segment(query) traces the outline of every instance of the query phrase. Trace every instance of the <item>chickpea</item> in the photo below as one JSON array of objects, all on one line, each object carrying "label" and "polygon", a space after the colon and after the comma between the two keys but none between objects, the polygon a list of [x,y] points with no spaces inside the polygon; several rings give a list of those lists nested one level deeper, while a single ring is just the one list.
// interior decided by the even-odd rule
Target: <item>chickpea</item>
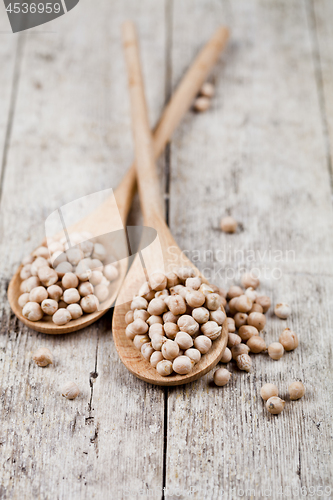
[{"label": "chickpea", "polygon": [[226,363],[230,362],[232,358],[232,354],[230,349],[227,347],[226,347],[222,357],[220,361],[222,362],[220,363]]},{"label": "chickpea", "polygon": [[188,356],[182,355],[174,359],[173,364],[173,370],[178,374],[184,375],[189,373],[192,369],[193,364],[191,360]]},{"label": "chickpea", "polygon": [[67,304],[71,304],[79,302],[81,298],[79,293],[77,289],[75,288],[69,288],[65,290],[64,291],[63,295],[63,299]]},{"label": "chickpea", "polygon": [[215,385],[219,386],[223,386],[227,384],[229,382],[230,378],[233,375],[229,371],[223,368],[219,368],[219,369],[215,371],[214,376],[214,381]]},{"label": "chickpea", "polygon": [[260,282],[259,278],[255,276],[251,273],[246,273],[242,275],[241,281],[244,288],[246,289],[250,287],[251,287],[254,289],[255,289],[259,286]]},{"label": "chickpea", "polygon": [[151,343],[154,350],[159,351],[161,350],[162,346],[167,339],[167,338],[159,334],[153,334],[151,337]]},{"label": "chickpea", "polygon": [[250,311],[252,307],[253,303],[251,299],[247,296],[245,294],[240,296],[239,296],[235,302],[235,309],[239,312],[246,313]]},{"label": "chickpea", "polygon": [[76,266],[78,265],[80,261],[84,259],[84,254],[80,248],[71,248],[66,251],[66,255],[68,262],[74,266]]},{"label": "chickpea", "polygon": [[174,271],[179,278],[183,281],[187,281],[185,280],[192,277],[195,277],[196,274],[194,269],[191,267],[180,267]]},{"label": "chickpea", "polygon": [[213,84],[209,82],[205,82],[202,86],[199,92],[199,94],[208,98],[212,98],[214,94],[215,90],[215,89]]},{"label": "chickpea", "polygon": [[31,302],[35,302],[40,303],[44,300],[48,298],[48,294],[46,289],[42,286],[38,286],[38,287],[32,289],[29,295],[29,301]]},{"label": "chickpea", "polygon": [[98,308],[99,304],[97,297],[94,297],[96,296],[92,294],[86,296],[81,299],[80,304],[84,312],[89,313],[95,312]]},{"label": "chickpea", "polygon": [[180,348],[185,350],[190,349],[193,345],[193,340],[191,336],[185,332],[181,332],[181,331],[177,333],[175,339],[176,342]]},{"label": "chickpea", "polygon": [[163,343],[161,351],[163,355],[163,357],[167,360],[172,360],[176,358],[179,354],[179,347],[177,343],[174,341],[169,339]]},{"label": "chickpea", "polygon": [[78,278],[77,277],[73,272],[64,274],[63,278],[62,279],[62,285],[64,289],[75,288],[78,286],[79,282]]},{"label": "chickpea", "polygon": [[272,396],[274,397],[269,398],[266,403],[266,409],[272,414],[278,414],[282,412],[284,408],[286,402],[278,397]]},{"label": "chickpea", "polygon": [[20,272],[20,278],[23,280],[25,280],[32,276],[31,271],[31,264],[26,264],[28,265],[23,266]]},{"label": "chickpea", "polygon": [[221,335],[222,327],[217,324],[216,322],[212,321],[208,321],[208,322],[202,325],[201,328],[202,333],[206,336],[212,340],[216,339]]},{"label": "chickpea", "polygon": [[141,319],[146,322],[149,318],[150,317],[149,313],[145,310],[143,309],[139,309],[141,310],[135,310],[133,316],[133,320],[140,318]]},{"label": "chickpea", "polygon": [[19,296],[18,301],[19,306],[22,308],[29,302],[29,293],[24,293]]},{"label": "chickpea", "polygon": [[298,381],[297,382],[293,382],[289,387],[288,390],[290,397],[291,400],[297,400],[303,397],[305,393],[305,388],[302,382]]},{"label": "chickpea", "polygon": [[202,283],[202,282],[201,278],[197,276],[198,277],[191,278],[187,278],[185,284],[185,285],[187,288],[191,288],[194,290],[198,290],[200,287]]},{"label": "chickpea", "polygon": [[241,343],[241,338],[239,335],[232,333],[228,333],[228,338],[227,347],[231,349],[233,347]]},{"label": "chickpea", "polygon": [[290,316],[291,312],[291,308],[288,304],[282,303],[276,304],[274,311],[275,315],[281,319],[286,319]]},{"label": "chickpea", "polygon": [[233,318],[229,318],[228,316],[227,320],[228,326],[228,332],[230,333],[234,333],[236,330],[235,320]]},{"label": "chickpea", "polygon": [[246,325],[248,316],[246,313],[238,312],[234,317],[235,325],[238,330],[241,326],[242,326]]},{"label": "chickpea", "polygon": [[264,314],[265,313],[266,313],[270,307],[271,305],[271,300],[268,296],[264,296],[264,295],[262,296],[258,296],[255,301],[258,304],[262,306]]},{"label": "chickpea", "polygon": [[134,320],[134,312],[131,310],[127,311],[127,312],[125,316],[125,321],[127,325],[133,322]]},{"label": "chickpea", "polygon": [[164,336],[165,331],[163,325],[159,323],[155,323],[149,327],[149,337],[151,338],[154,334],[158,334],[162,336]]},{"label": "chickpea", "polygon": [[46,259],[48,259],[50,254],[48,248],[44,246],[42,246],[33,251],[32,255],[36,257],[40,257]]},{"label": "chickpea", "polygon": [[[145,298],[141,297],[135,297],[131,303],[131,308],[134,312],[135,309],[147,309],[148,307],[148,302]],[[165,306],[163,302],[164,308]],[[156,300],[158,300],[157,298]],[[152,314],[151,312],[150,314]]]},{"label": "chickpea", "polygon": [[205,322],[209,321],[210,316],[210,312],[204,307],[200,307],[198,308],[194,308],[192,311],[192,317],[200,324],[207,323]]},{"label": "chickpea", "polygon": [[194,102],[193,107],[196,112],[204,112],[208,110],[211,104],[210,98],[202,96],[200,97],[196,98]]},{"label": "chickpea", "polygon": [[118,278],[119,274],[119,272],[117,268],[112,264],[108,264],[104,267],[103,272],[103,273],[107,280],[111,281],[110,282],[114,281]]},{"label": "chickpea", "polygon": [[167,311],[167,307],[164,301],[160,298],[153,298],[148,305],[148,311],[150,315],[160,315]]},{"label": "chickpea", "polygon": [[204,354],[208,352],[212,345],[212,341],[207,337],[203,335],[200,335],[194,339],[194,347],[198,350],[199,350],[201,354]]},{"label": "chickpea", "polygon": [[166,323],[171,322],[176,324],[179,318],[179,316],[178,315],[174,315],[171,311],[167,311],[167,312],[163,314],[163,322]]},{"label": "chickpea", "polygon": [[293,350],[298,347],[299,343],[298,338],[295,332],[294,332],[288,328],[286,328],[281,334],[279,338],[279,341],[283,346],[286,351],[290,351]]},{"label": "chickpea", "polygon": [[235,233],[237,229],[238,225],[237,221],[232,217],[231,216],[227,216],[223,218],[222,218],[220,223],[221,229],[223,232],[230,233]]},{"label": "chickpea", "polygon": [[250,348],[245,344],[241,343],[231,348],[232,356],[233,360],[237,360],[237,357],[242,354],[248,354],[250,350]]},{"label": "chickpea", "polygon": [[246,342],[247,341],[252,337],[255,336],[259,335],[258,329],[253,326],[248,325],[244,325],[240,327],[238,333],[242,340]]},{"label": "chickpea", "polygon": [[162,353],[160,351],[157,351],[153,352],[150,358],[150,362],[153,367],[156,368],[158,363],[164,360]]},{"label": "chickpea", "polygon": [[283,355],[284,353],[284,349],[283,345],[278,342],[274,342],[268,346],[268,353],[271,358],[275,360],[279,360]]},{"label": "chickpea", "polygon": [[93,251],[92,256],[93,259],[98,259],[101,261],[103,261],[106,257],[106,251],[105,247],[101,244],[100,243],[96,243],[95,242]]},{"label": "chickpea", "polygon": [[66,324],[70,321],[71,321],[72,317],[70,313],[67,309],[63,308],[59,308],[53,315],[52,318],[53,322],[58,326],[62,326]]},{"label": "chickpea", "polygon": [[255,300],[258,296],[258,294],[254,289],[253,287],[247,287],[245,291],[245,295],[249,297],[253,303]]},{"label": "chickpea", "polygon": [[150,342],[148,343],[142,344],[141,349],[141,353],[146,360],[149,361],[152,354],[153,354],[154,350],[151,343]]},{"label": "chickpea", "polygon": [[93,242],[88,240],[86,241],[82,241],[79,245],[83,253],[85,258],[89,258],[92,254],[94,246]]},{"label": "chickpea", "polygon": [[22,312],[23,316],[27,318],[30,321],[39,321],[43,316],[43,312],[41,308],[40,304],[39,304],[35,302],[27,302],[23,308]]},{"label": "chickpea", "polygon": [[190,358],[194,363],[195,364],[199,362],[201,358],[201,354],[199,350],[195,348],[190,348],[186,350],[185,350],[184,354]]},{"label": "chickpea", "polygon": [[31,276],[31,277],[23,281],[20,286],[20,291],[23,293],[30,293],[32,289],[36,288],[36,287],[40,286],[41,283],[38,277],[34,276]]},{"label": "chickpea", "polygon": [[231,298],[228,304],[229,311],[229,315],[233,316],[238,312],[239,312],[236,308],[236,304],[238,300],[238,297]]},{"label": "chickpea", "polygon": [[227,293],[227,297],[229,300],[240,296],[244,294],[244,292],[242,288],[238,286],[231,286],[228,291]]},{"label": "chickpea", "polygon": [[167,322],[164,324],[164,328],[165,334],[169,339],[174,340],[176,336],[179,331],[179,329],[178,325],[172,322]]},{"label": "chickpea", "polygon": [[163,323],[163,318],[162,320],[161,316],[155,315],[151,315],[146,321],[150,327],[151,326],[154,324],[158,324],[157,323],[162,325]]},{"label": "chickpea", "polygon": [[133,340],[133,343],[136,348],[141,351],[141,348],[143,344],[151,342],[148,336],[149,335],[143,334],[139,335],[136,335]]},{"label": "chickpea", "polygon": [[201,291],[197,290],[194,290],[190,289],[186,294],[186,301],[189,306],[194,308],[198,308],[204,304],[206,299],[204,295]]},{"label": "chickpea", "polygon": [[58,303],[56,300],[50,299],[46,299],[42,301],[41,306],[43,312],[48,315],[52,315],[51,316],[57,311],[58,307]]},{"label": "chickpea", "polygon": [[146,334],[148,331],[148,324],[144,321],[142,319],[138,318],[139,319],[135,319],[131,324],[131,330],[136,334],[140,335],[141,334]]},{"label": "chickpea", "polygon": [[203,293],[203,294],[206,298],[209,294],[214,293],[214,291],[213,287],[203,282],[199,289],[200,292]]},{"label": "chickpea", "polygon": [[247,342],[247,346],[251,349],[249,350],[254,353],[259,353],[266,350],[267,349],[265,341],[263,338],[257,335],[254,335],[256,336],[252,336]]},{"label": "chickpea", "polygon": [[[219,326],[223,325],[223,324],[226,319],[226,314],[220,309],[214,311],[210,311],[209,317],[210,321],[215,321]],[[193,316],[193,312],[192,310],[192,314]]]},{"label": "chickpea", "polygon": [[94,286],[98,285],[102,282],[103,278],[103,274],[102,272],[97,270],[93,270],[89,278],[89,282]]},{"label": "chickpea", "polygon": [[74,303],[69,305],[68,305],[67,309],[70,313],[73,320],[77,319],[83,315],[83,313],[82,309],[80,305],[76,303]]},{"label": "chickpea", "polygon": [[32,276],[38,276],[38,271],[40,267],[49,267],[48,261],[45,258],[41,257],[37,257],[31,265],[31,268],[30,268]]},{"label": "chickpea", "polygon": [[[109,290],[107,286],[103,284],[100,284],[95,287],[94,294],[97,298],[100,303],[102,303],[108,298],[109,294]],[[143,310],[141,310],[145,312],[147,311]]]},{"label": "chickpea", "polygon": [[149,278],[149,284],[152,290],[157,291],[159,291],[165,289],[167,285],[167,280],[166,276],[162,273],[158,272],[152,274]]},{"label": "chickpea", "polygon": [[172,272],[168,272],[166,276],[167,280],[167,288],[169,289],[179,284],[180,282],[178,277],[176,273]]},{"label": "chickpea", "polygon": [[157,363],[156,368],[157,372],[162,376],[167,376],[171,374],[173,370],[173,366],[171,361],[164,359],[163,360]]},{"label": "chickpea", "polygon": [[178,320],[177,324],[180,330],[185,332],[192,336],[196,334],[199,330],[199,324],[195,321],[193,317],[189,315],[182,315]]},{"label": "chickpea", "polygon": [[248,322],[248,325],[253,326],[259,331],[263,330],[265,326],[266,322],[266,318],[265,318],[264,314],[255,312],[249,314],[247,322]]},{"label": "chickpea", "polygon": [[250,311],[249,312],[249,313],[256,312],[263,313],[263,309],[261,305],[256,303],[254,303]]},{"label": "chickpea", "polygon": [[247,354],[241,354],[237,356],[236,360],[238,368],[241,370],[249,372],[251,370],[252,362],[252,361],[249,355]]},{"label": "chickpea", "polygon": [[177,316],[186,312],[186,304],[184,298],[179,295],[171,295],[168,301],[168,307],[171,312],[174,316]]},{"label": "chickpea", "polygon": [[276,385],[269,383],[267,383],[263,385],[260,391],[260,392],[262,399],[266,401],[272,397],[277,397],[278,395],[278,389]]}]

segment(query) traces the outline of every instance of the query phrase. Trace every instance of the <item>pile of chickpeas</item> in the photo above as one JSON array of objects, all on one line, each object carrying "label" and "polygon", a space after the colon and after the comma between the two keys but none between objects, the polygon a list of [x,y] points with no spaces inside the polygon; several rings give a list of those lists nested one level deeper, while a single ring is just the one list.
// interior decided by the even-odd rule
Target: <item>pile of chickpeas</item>
[{"label": "pile of chickpeas", "polygon": [[56,325],[61,326],[81,317],[84,313],[89,314],[98,310],[99,304],[104,302],[108,297],[110,292],[110,284],[118,278],[119,273],[116,264],[106,264],[107,252],[103,244],[94,239],[92,234],[87,232],[70,234],[71,243],[76,246],[69,247],[66,239],[48,239],[48,246],[41,246],[22,260],[22,267],[20,271],[21,282],[20,287],[21,294],[18,300],[18,304],[22,309],[22,315],[31,321],[39,321],[45,316],[50,316]]},{"label": "pile of chickpeas", "polygon": [[214,340],[220,337],[226,316],[222,306],[223,298],[218,287],[203,283],[201,278],[197,276],[193,268],[182,267],[167,274],[155,271],[141,287],[131,303],[131,309],[125,314],[126,328],[126,336],[133,341],[136,348],[140,350],[144,358],[148,360],[161,376],[169,376],[174,372],[181,375],[187,375],[203,355],[209,351]]}]

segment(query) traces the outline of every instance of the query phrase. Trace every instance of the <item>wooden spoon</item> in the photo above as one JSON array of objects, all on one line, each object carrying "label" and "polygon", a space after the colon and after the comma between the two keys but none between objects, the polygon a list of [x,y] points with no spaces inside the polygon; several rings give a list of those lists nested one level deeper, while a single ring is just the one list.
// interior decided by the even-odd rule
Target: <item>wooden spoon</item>
[{"label": "wooden spoon", "polygon": [[173,270],[177,267],[190,267],[194,269],[197,275],[202,276],[177,245],[170,232],[163,218],[161,206],[161,198],[155,163],[152,138],[149,126],[147,107],[145,98],[136,31],[133,23],[127,21],[123,26],[123,38],[125,55],[127,64],[132,116],[132,125],[135,149],[136,167],[140,198],[145,225],[155,228],[158,236],[154,242],[139,253],[136,257],[126,277],[116,303],[113,319],[113,336],[116,347],[121,360],[130,371],[139,378],[147,382],[158,385],[178,385],[193,381],[201,377],[213,368],[221,358],[226,347],[228,335],[227,321],[224,322],[221,336],[213,344],[209,352],[203,356],[188,375],[172,375],[165,378],[159,374],[134,346],[133,342],[125,336],[125,330],[126,326],[125,315],[130,308],[130,302],[137,293],[140,287],[146,279],[146,273],[149,276],[157,270],[168,272]]},{"label": "wooden spoon", "polygon": [[[154,132],[153,145],[153,154],[156,159],[163,151],[173,132],[183,116],[192,104],[193,100],[216,62],[228,39],[229,33],[226,27],[220,27],[201,51],[183,78],[169,103],[166,107]],[[134,163],[114,193],[114,196],[110,196],[98,209],[68,229],[68,233],[83,231],[90,231],[94,234],[108,234],[110,230],[110,220],[117,219],[118,226],[112,230],[126,228],[126,221],[136,186],[136,173]],[[51,317],[44,316],[42,320],[35,322],[30,321],[22,315],[22,310],[18,303],[18,299],[21,294],[20,287],[21,282],[20,273],[22,266],[18,268],[9,285],[8,292],[9,302],[14,313],[24,324],[37,331],[49,334],[57,334],[70,333],[81,329],[89,325],[105,314],[115,301],[127,270],[128,261],[122,257],[120,261],[119,278],[113,284],[110,297],[102,304],[100,309],[94,313],[84,315],[79,319],[70,321],[67,325],[58,326],[53,323]],[[113,248],[107,250],[112,254]],[[119,219],[123,222],[119,226]]]}]

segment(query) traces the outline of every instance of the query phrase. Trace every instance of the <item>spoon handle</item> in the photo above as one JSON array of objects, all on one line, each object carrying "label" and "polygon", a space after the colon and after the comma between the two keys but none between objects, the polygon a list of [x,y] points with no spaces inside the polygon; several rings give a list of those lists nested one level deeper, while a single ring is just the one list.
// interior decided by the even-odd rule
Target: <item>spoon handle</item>
[{"label": "spoon handle", "polygon": [[[155,129],[153,136],[153,152],[155,160],[160,155],[171,137],[175,129],[184,115],[191,105],[200,88],[205,81],[208,75],[226,44],[229,36],[229,30],[225,27],[219,27],[212,37],[201,50],[193,63],[189,68],[179,84],[170,101],[166,107]],[[130,22],[125,22],[123,28],[123,35],[124,49],[128,66],[129,73],[135,71],[136,79],[129,78],[130,84],[139,82],[142,88],[135,91],[136,96],[144,95],[137,38],[134,25]],[[144,215],[150,217],[153,210],[162,217],[161,201],[155,166],[153,167],[153,181],[149,182],[150,188],[146,182],[142,192],[140,188],[140,193]],[[119,193],[124,191],[123,181],[118,188]],[[147,195],[148,188],[152,193],[152,197]],[[147,203],[142,199],[147,199],[150,206],[146,207]],[[135,164],[130,169],[129,173],[135,169]],[[134,184],[134,175],[125,180],[132,179]],[[132,105],[132,113],[136,113]],[[153,209],[155,201],[157,203]],[[126,187],[128,187],[128,181]]]}]

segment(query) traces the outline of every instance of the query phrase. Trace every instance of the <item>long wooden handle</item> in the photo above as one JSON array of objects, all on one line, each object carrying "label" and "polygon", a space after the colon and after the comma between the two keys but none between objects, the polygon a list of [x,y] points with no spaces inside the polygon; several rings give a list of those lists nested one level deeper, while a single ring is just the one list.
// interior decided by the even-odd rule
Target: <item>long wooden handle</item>
[{"label": "long wooden handle", "polygon": [[[165,109],[155,129],[153,137],[153,148],[155,159],[161,154],[180,121],[191,105],[200,88],[207,78],[209,73],[215,64],[229,37],[229,30],[225,27],[220,27],[199,53],[190,67],[185,74],[168,104]],[[135,189],[135,165],[133,164],[116,191],[116,197],[123,219],[125,219],[131,203],[131,197],[127,193],[134,193]]]}]

